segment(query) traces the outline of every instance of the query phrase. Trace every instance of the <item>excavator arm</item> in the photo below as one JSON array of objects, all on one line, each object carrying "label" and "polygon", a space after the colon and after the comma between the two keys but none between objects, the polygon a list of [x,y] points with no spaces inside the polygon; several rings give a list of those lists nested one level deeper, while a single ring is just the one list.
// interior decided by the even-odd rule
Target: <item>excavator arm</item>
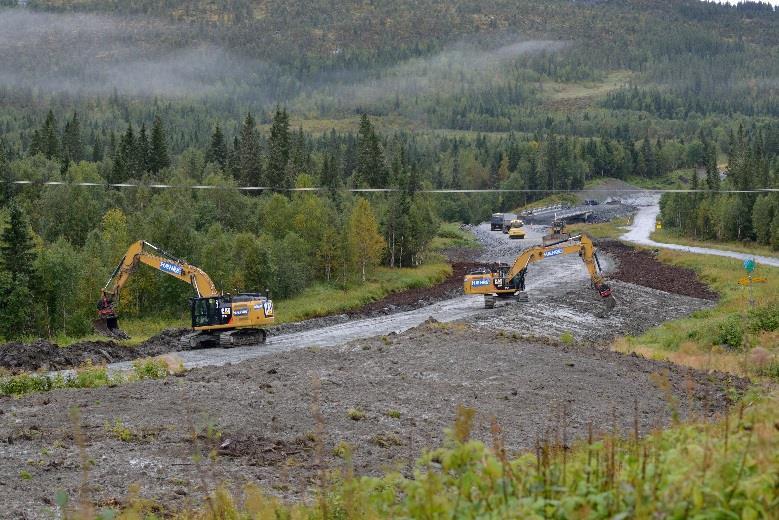
[{"label": "excavator arm", "polygon": [[524,250],[517,257],[512,265],[502,264],[494,264],[489,267],[484,267],[466,275],[464,281],[464,293],[469,294],[483,294],[485,298],[485,306],[489,308],[494,307],[496,296],[503,297],[517,295],[518,300],[526,299],[525,291],[525,277],[529,265],[552,257],[571,254],[578,254],[586,266],[593,286],[605,300],[607,313],[615,307],[615,302],[610,288],[606,283],[602,275],[595,247],[590,237],[583,234],[544,245],[535,246]]},{"label": "excavator arm", "polygon": [[102,334],[119,338],[127,338],[126,334],[118,328],[115,306],[119,299],[120,292],[139,264],[144,264],[163,272],[193,286],[198,298],[218,296],[219,293],[210,277],[201,269],[171,255],[153,245],[141,240],[136,242],[131,245],[101,291],[101,297],[97,304],[99,317],[94,323],[95,329]]}]

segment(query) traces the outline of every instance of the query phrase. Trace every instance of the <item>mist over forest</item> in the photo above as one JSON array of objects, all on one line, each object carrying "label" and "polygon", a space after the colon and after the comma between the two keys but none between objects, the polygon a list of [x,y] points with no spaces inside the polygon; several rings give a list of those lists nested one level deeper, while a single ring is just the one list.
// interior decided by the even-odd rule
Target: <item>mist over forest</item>
[{"label": "mist over forest", "polygon": [[268,106],[281,103],[303,110],[323,110],[324,105],[333,110],[370,109],[379,103],[422,96],[445,95],[452,91],[482,87],[492,78],[510,77],[517,58],[564,50],[571,42],[555,40],[527,40],[516,34],[504,34],[498,39],[493,35],[480,41],[473,37],[448,44],[441,51],[366,70],[359,67],[335,69],[304,75],[270,62],[248,57],[202,37],[191,26],[140,15],[126,16],[80,13],[49,13],[15,9],[0,10],[0,86],[29,90],[39,95],[64,94],[80,97],[114,95],[170,98],[235,97],[254,106]]}]

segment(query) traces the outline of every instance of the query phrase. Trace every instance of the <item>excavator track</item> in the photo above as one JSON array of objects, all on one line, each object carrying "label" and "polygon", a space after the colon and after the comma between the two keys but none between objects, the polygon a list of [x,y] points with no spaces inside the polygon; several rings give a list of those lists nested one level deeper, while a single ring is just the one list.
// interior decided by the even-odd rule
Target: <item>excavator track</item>
[{"label": "excavator track", "polygon": [[262,344],[266,342],[267,338],[266,330],[249,328],[247,329],[238,329],[220,333],[220,344],[224,347],[229,347],[253,345]]},{"label": "excavator track", "polygon": [[225,348],[255,345],[266,343],[267,335],[266,330],[250,328],[248,329],[238,329],[221,332],[197,331],[183,335],[179,341],[190,349],[194,349],[214,347],[220,346]]}]

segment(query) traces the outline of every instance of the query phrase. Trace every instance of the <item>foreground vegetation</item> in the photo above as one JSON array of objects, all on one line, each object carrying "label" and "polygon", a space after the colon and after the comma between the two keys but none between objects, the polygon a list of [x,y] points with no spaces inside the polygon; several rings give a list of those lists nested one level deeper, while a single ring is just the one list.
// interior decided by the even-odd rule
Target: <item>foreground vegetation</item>
[{"label": "foreground vegetation", "polygon": [[[692,269],[720,295],[720,300],[713,308],[695,312],[689,317],[665,323],[637,337],[629,337],[619,341],[615,346],[618,350],[639,352],[650,357],[665,359],[704,370],[721,370],[744,376],[779,380],[779,269],[760,265],[754,276],[767,278],[767,283],[754,284],[750,290],[738,284],[738,280],[746,275],[739,260],[720,257],[661,250],[658,255],[661,261]],[[750,306],[750,298],[754,300],[754,306]]]},{"label": "foreground vegetation", "polygon": [[20,396],[35,392],[44,392],[60,389],[75,389],[107,387],[147,379],[160,379],[172,373],[180,373],[184,370],[180,362],[172,354],[155,358],[136,359],[132,364],[134,368],[130,372],[109,372],[105,366],[88,363],[73,370],[73,375],[22,374],[11,376],[0,376],[0,396]]},{"label": "foreground vegetation", "polygon": [[[200,508],[174,514],[177,519],[198,520],[279,518],[285,519],[378,518],[578,518],[597,519],[620,518],[772,518],[779,504],[779,435],[775,414],[779,399],[774,395],[759,397],[749,394],[730,413],[714,422],[692,420],[639,438],[636,432],[594,433],[588,441],[578,443],[571,449],[550,438],[537,446],[535,452],[512,456],[504,449],[500,426],[493,422],[491,447],[468,439],[474,410],[462,408],[444,446],[423,455],[417,462],[412,479],[393,472],[381,478],[354,478],[346,446],[346,467],[321,472],[317,498],[312,504],[286,505],[249,483],[240,496],[234,496],[225,488],[217,487]],[[141,519],[159,518],[156,503],[131,497],[127,509],[117,516],[106,510],[100,518]],[[89,505],[75,503],[68,518],[81,520],[93,511]],[[66,507],[68,500],[65,494],[58,499]]]}]

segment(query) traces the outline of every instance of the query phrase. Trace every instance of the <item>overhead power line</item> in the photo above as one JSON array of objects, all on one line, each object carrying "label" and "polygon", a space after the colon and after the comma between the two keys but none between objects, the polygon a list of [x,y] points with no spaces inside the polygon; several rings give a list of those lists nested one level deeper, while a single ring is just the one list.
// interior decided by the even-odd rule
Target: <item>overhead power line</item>
[{"label": "overhead power line", "polygon": [[[0,180],[0,183],[18,185],[85,187],[124,188],[181,189],[212,190],[230,190],[264,192],[312,192],[329,191],[326,187],[277,188],[268,186],[234,186],[212,185],[183,185],[152,183],[147,184],[139,183],[107,183],[51,181],[15,180],[11,181]],[[451,193],[569,193],[592,192],[617,193],[650,193],[654,194],[671,193],[757,193],[779,192],[778,188],[762,188],[747,190],[719,190],[715,191],[703,189],[661,189],[627,188],[587,188],[578,190],[566,189],[420,189],[415,191],[422,193],[444,194]],[[344,191],[360,193],[381,193],[403,191],[399,188],[340,188],[339,191]]]}]

